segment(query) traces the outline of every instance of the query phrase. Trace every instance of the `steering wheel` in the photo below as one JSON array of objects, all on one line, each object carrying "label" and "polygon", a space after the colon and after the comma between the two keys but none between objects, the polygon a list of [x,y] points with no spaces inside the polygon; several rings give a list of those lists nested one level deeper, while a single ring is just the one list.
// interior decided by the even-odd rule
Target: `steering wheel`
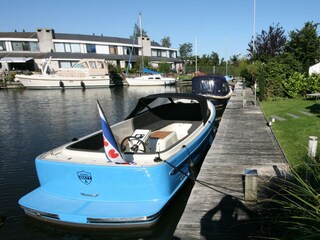
[{"label": "steering wheel", "polygon": [[[120,147],[121,152],[123,153],[126,149],[126,147],[125,142],[127,141],[130,147],[130,150],[135,153],[138,153],[136,152],[140,151],[144,153],[146,152],[146,148],[145,144],[141,139],[134,136],[126,136],[122,141]],[[140,144],[143,148],[144,149],[139,149]]]}]

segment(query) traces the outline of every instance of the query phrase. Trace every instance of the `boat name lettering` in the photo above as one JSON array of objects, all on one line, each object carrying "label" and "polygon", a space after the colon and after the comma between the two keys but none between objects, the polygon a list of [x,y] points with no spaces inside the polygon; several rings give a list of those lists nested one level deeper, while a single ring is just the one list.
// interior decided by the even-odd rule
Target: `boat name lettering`
[{"label": "boat name lettering", "polygon": [[80,172],[77,172],[78,177],[81,182],[87,185],[91,183],[92,181],[92,177],[90,172],[82,171],[78,171]]}]

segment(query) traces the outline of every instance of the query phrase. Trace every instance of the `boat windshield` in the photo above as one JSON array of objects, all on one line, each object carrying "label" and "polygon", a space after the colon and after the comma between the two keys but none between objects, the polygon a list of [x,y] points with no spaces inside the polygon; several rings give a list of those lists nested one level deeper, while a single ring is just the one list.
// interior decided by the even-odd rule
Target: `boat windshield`
[{"label": "boat windshield", "polygon": [[97,69],[104,69],[104,65],[102,61],[97,61]]},{"label": "boat windshield", "polygon": [[201,88],[203,92],[211,92],[211,94],[214,90],[215,85],[215,81],[213,79],[211,80],[202,80],[201,83]]},{"label": "boat windshield", "polygon": [[83,69],[88,68],[86,63],[84,62],[82,63],[77,63],[72,67],[74,68]]}]

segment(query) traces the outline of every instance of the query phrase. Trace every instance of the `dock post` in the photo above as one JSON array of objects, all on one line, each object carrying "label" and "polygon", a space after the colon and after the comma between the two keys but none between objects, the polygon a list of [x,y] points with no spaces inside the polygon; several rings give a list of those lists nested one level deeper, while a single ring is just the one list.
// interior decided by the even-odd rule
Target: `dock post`
[{"label": "dock post", "polygon": [[244,88],[242,95],[243,98],[242,105],[244,108],[246,104],[245,92],[245,89]]},{"label": "dock post", "polygon": [[246,169],[244,172],[244,182],[245,180],[244,189],[244,197],[245,201],[257,201],[258,183],[258,174],[256,169]]},{"label": "dock post", "polygon": [[308,149],[308,157],[316,158],[314,157],[316,157],[317,149],[317,137],[315,136],[309,136]]}]

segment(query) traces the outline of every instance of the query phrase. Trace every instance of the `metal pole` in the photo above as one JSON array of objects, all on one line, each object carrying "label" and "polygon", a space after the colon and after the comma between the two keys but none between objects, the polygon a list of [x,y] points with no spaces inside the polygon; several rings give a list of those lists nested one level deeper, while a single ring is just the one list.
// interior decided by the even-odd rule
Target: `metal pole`
[{"label": "metal pole", "polygon": [[253,13],[254,11],[253,22],[253,52],[254,54],[256,49],[255,47],[256,31],[256,0],[254,0],[254,6]]},{"label": "metal pole", "polygon": [[142,44],[141,46],[142,62],[142,73],[144,70],[144,58],[143,47],[144,43],[142,33],[143,35],[142,30],[142,16],[140,11],[139,16],[139,24],[140,30],[141,44]]},{"label": "metal pole", "polygon": [[[256,0],[254,0],[254,9],[253,24],[253,58],[256,50],[255,44],[256,32]],[[256,79],[254,79],[254,105],[256,108]]]},{"label": "metal pole", "polygon": [[226,77],[228,74],[228,61],[226,61]]}]

